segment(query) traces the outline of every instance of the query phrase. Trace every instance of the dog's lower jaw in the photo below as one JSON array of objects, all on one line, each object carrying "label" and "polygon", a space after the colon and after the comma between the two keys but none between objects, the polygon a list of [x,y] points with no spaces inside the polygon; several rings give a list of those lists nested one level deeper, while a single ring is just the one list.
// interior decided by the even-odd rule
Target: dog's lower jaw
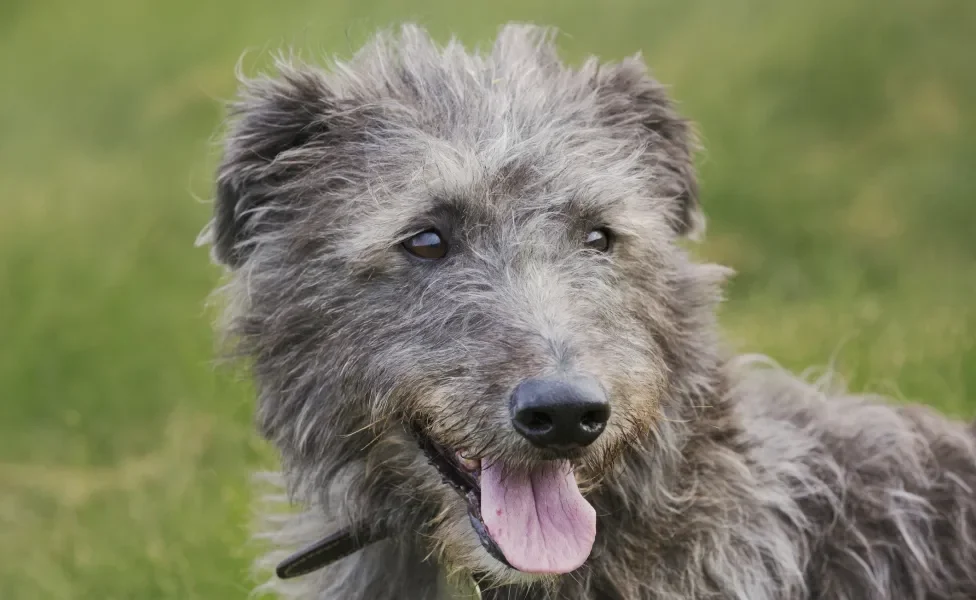
[{"label": "dog's lower jaw", "polygon": [[448,500],[444,510],[431,529],[430,535],[422,537],[419,542],[429,544],[431,554],[449,578],[454,579],[463,584],[480,579],[490,586],[507,585],[526,585],[551,580],[553,576],[548,576],[523,572],[502,563],[487,551],[473,527],[465,504],[457,495],[452,493]]}]

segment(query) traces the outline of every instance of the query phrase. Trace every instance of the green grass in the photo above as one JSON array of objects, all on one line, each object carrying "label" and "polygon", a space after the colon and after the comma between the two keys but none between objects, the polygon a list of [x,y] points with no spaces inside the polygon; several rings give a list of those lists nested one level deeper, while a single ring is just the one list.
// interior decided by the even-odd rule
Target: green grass
[{"label": "green grass", "polygon": [[855,388],[929,402],[960,417],[976,413],[976,109],[976,3],[965,0],[684,1],[547,2],[532,0],[467,3],[425,0],[408,9],[391,0],[262,2],[4,0],[0,5],[0,408],[0,599],[36,600],[51,598],[242,598],[248,590],[249,471],[273,459],[251,432],[252,397],[247,386],[212,368],[212,338],[204,302],[219,273],[191,242],[206,220],[222,100],[233,95],[233,66],[245,49],[247,70],[267,64],[268,52],[289,43],[310,55],[351,51],[376,27],[407,18],[427,23],[440,38],[453,30],[470,42],[486,41],[504,20],[529,20],[561,26],[566,55],[575,61],[590,51],[613,59],[641,50],[703,132],[708,150],[700,160],[710,236],[699,252],[739,270],[722,317],[730,338],[744,351],[766,352],[793,370],[833,362]]}]

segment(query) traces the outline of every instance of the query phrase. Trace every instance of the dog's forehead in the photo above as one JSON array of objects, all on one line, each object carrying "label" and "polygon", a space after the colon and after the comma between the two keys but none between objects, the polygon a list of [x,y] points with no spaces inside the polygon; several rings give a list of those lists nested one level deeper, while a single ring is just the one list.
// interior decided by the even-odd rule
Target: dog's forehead
[{"label": "dog's forehead", "polygon": [[648,162],[647,137],[641,135],[638,123],[629,132],[607,114],[606,100],[597,93],[594,70],[574,70],[549,57],[544,48],[512,38],[491,56],[475,56],[456,51],[437,51],[416,39],[391,54],[389,48],[373,49],[361,55],[339,91],[354,111],[366,107],[361,124],[366,132],[354,152],[364,161],[352,180],[360,192],[346,196],[344,223],[361,232],[362,244],[381,252],[381,246],[434,224],[424,218],[446,204],[472,224],[483,225],[519,223],[518,216],[540,215],[540,219],[522,219],[521,223],[538,223],[548,218],[633,230],[634,234],[650,238],[665,230],[666,216],[654,196],[658,187],[653,180],[661,173]]},{"label": "dog's forehead", "polygon": [[377,146],[369,154],[373,201],[392,210],[424,210],[427,205],[447,199],[489,216],[536,210],[592,215],[618,210],[629,201],[646,193],[648,173],[630,147],[623,145],[599,124],[583,119],[577,121],[554,114],[534,115],[535,122],[528,126],[515,110],[492,112],[477,104],[457,107],[460,115],[420,115],[407,122],[385,123],[375,137]]},{"label": "dog's forehead", "polygon": [[443,109],[425,111],[424,106],[394,106],[376,122],[369,151],[364,153],[369,177],[362,194],[350,199],[346,222],[350,250],[368,263],[407,236],[444,223],[438,216],[463,221],[464,228],[480,237],[498,235],[526,235],[536,239],[541,233],[535,227],[603,226],[647,240],[668,239],[665,216],[648,197],[650,173],[636,148],[619,140],[585,110],[569,107],[540,114],[530,105],[510,104],[507,110],[490,110],[493,98],[476,98],[455,107],[456,113],[444,114]]}]

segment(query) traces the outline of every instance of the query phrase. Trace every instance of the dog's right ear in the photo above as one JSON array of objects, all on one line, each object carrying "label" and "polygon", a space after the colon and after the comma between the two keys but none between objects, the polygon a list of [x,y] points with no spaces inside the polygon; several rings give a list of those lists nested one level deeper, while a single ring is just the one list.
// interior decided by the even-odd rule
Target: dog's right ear
[{"label": "dog's right ear", "polygon": [[334,112],[334,100],[323,74],[307,67],[278,63],[276,77],[241,78],[241,90],[237,100],[229,106],[229,127],[225,138],[223,154],[216,176],[216,194],[213,218],[198,242],[211,242],[214,259],[233,270],[243,265],[253,250],[256,237],[286,220],[299,199],[284,188],[312,165],[321,164],[323,144],[328,144],[330,117]]}]

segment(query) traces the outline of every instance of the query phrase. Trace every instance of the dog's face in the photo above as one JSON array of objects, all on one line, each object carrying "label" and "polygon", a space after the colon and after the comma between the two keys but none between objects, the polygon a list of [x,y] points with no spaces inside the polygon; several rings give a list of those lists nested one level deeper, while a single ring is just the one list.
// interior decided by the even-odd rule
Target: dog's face
[{"label": "dog's face", "polygon": [[251,358],[261,398],[259,425],[281,450],[286,467],[305,489],[342,484],[369,498],[370,510],[422,514],[431,546],[451,565],[517,579],[519,574],[571,572],[587,558],[594,540],[595,514],[582,492],[600,483],[622,451],[643,441],[657,424],[669,386],[669,341],[680,335],[682,313],[673,293],[683,257],[674,242],[699,222],[688,127],[674,113],[660,86],[646,76],[638,60],[607,67],[592,61],[575,71],[561,65],[542,32],[527,27],[507,27],[488,56],[469,56],[456,45],[437,50],[422,32],[407,28],[400,39],[375,42],[334,74],[283,65],[279,77],[247,83],[220,169],[213,235],[216,257],[234,270],[232,329]]}]

